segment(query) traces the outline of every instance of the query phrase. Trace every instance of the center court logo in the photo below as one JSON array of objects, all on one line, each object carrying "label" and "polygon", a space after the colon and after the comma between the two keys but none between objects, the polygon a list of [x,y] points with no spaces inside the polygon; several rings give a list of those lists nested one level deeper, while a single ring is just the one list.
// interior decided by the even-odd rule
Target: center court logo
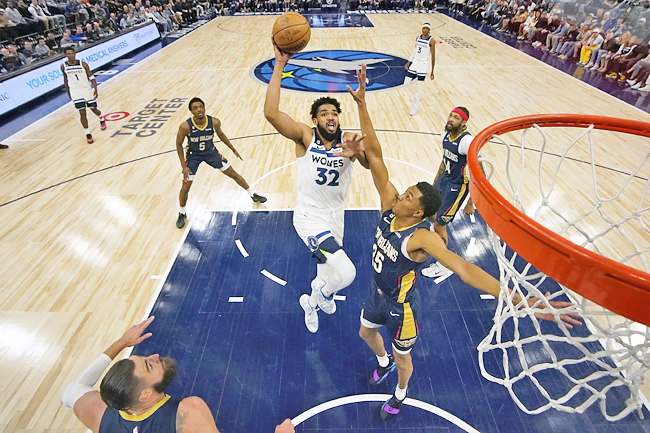
[{"label": "center court logo", "polygon": [[[347,93],[346,85],[356,88],[357,83],[356,70],[360,69],[362,63],[367,64],[367,91],[379,91],[402,86],[405,74],[404,66],[408,60],[404,58],[382,53],[346,50],[301,51],[293,56],[285,67],[282,78],[282,88],[311,93]],[[251,78],[264,84],[268,84],[271,78],[275,59],[267,59],[252,67],[250,71]]]}]

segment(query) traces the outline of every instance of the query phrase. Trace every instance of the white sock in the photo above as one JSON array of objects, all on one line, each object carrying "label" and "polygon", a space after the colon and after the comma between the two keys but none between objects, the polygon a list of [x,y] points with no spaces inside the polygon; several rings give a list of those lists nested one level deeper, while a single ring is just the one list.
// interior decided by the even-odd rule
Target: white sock
[{"label": "white sock", "polygon": [[422,100],[423,94],[424,85],[424,81],[419,81],[418,84],[418,89],[416,97],[416,105]]},{"label": "white sock", "polygon": [[84,128],[85,134],[88,134],[86,135],[90,134],[90,132],[89,128]]},{"label": "white sock", "polygon": [[380,357],[381,356],[376,356],[380,367],[387,367],[389,364],[389,358],[387,352],[384,356]]},{"label": "white sock", "polygon": [[252,198],[254,194],[254,192],[250,186],[246,191]]},{"label": "white sock", "polygon": [[185,207],[183,206],[179,208],[179,213],[184,214],[185,216],[186,212]]},{"label": "white sock", "polygon": [[407,388],[403,389],[399,389],[399,384],[396,388],[395,393],[395,397],[400,400],[404,400],[406,396]]},{"label": "white sock", "polygon": [[414,97],[416,93],[414,88],[413,86],[413,82],[414,80],[409,77],[405,77],[404,82],[404,83],[409,91],[411,92]]}]

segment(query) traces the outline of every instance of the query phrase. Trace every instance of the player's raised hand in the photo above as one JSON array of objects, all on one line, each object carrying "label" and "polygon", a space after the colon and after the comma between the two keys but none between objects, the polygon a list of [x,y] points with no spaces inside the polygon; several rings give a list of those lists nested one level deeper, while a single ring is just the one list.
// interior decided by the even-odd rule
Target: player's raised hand
[{"label": "player's raised hand", "polygon": [[362,154],[365,151],[362,140],[367,136],[365,135],[361,136],[361,135],[355,133],[352,137],[344,136],[343,141],[337,145],[334,152],[336,156],[341,156],[350,158],[354,156]]},{"label": "player's raised hand", "polygon": [[286,419],[283,423],[277,426],[275,430],[275,433],[294,433],[294,427],[290,420]]},{"label": "player's raised hand", "polygon": [[[558,318],[551,313],[535,313],[535,316],[540,319],[555,322],[561,321],[569,329],[573,327],[572,325],[582,325],[582,321],[576,320],[580,317],[579,313],[560,314]],[[552,307],[558,309],[574,306],[574,303],[563,301],[548,301],[548,304]],[[527,300],[528,305],[532,307],[544,308],[544,303],[535,297],[532,297]],[[547,292],[544,297],[549,297],[552,293]]]},{"label": "player's raised hand", "polygon": [[366,65],[362,62],[361,69],[356,71],[358,80],[359,86],[356,90],[352,90],[351,86],[346,86],[347,89],[357,103],[365,103],[366,75]]},{"label": "player's raised hand", "polygon": [[143,333],[146,329],[152,322],[156,316],[152,316],[147,319],[135,325],[128,329],[124,335],[120,338],[120,342],[122,343],[124,347],[129,347],[134,346],[138,344],[153,335],[150,332],[143,335]]},{"label": "player's raised hand", "polygon": [[274,49],[276,62],[279,62],[288,63],[292,55],[291,53],[288,53],[281,50],[277,45],[272,35],[271,39],[272,43]]}]

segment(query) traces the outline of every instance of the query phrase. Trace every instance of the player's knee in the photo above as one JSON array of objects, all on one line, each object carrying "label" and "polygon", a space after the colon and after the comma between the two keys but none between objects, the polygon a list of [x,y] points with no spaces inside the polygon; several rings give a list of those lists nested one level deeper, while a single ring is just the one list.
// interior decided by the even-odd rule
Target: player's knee
[{"label": "player's knee", "polygon": [[341,277],[341,284],[342,288],[350,285],[356,277],[356,268],[343,249],[340,249],[329,256],[327,262]]}]

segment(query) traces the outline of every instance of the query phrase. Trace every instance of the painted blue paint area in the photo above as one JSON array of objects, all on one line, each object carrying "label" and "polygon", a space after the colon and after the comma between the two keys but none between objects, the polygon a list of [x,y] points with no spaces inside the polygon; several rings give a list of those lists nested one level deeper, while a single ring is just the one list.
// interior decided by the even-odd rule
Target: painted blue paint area
[{"label": "painted blue paint area", "polygon": [[[154,337],[137,346],[134,354],[172,356],[179,364],[179,374],[168,392],[179,399],[193,394],[205,399],[215,416],[218,429],[227,432],[272,432],[276,424],[322,403],[350,395],[393,392],[398,376],[393,372],[382,385],[371,387],[367,381],[377,362],[372,352],[358,336],[360,311],[373,273],[370,263],[373,235],[379,216],[379,211],[347,210],[344,248],[357,267],[357,278],[353,284],[339,293],[347,298],[337,303],[337,312],[331,316],[319,312],[320,328],[316,334],[309,333],[304,324],[304,314],[297,301],[300,295],[309,291],[309,282],[315,275],[315,260],[294,231],[291,211],[238,212],[236,227],[231,225],[232,213],[224,211],[190,216],[191,229],[152,309],[156,319],[150,327]],[[421,285],[422,313],[419,338],[413,350],[414,373],[409,386],[408,396],[429,403],[457,416],[481,432],[645,432],[650,431],[650,414],[644,409],[646,420],[639,420],[636,413],[617,423],[608,423],[594,406],[583,414],[567,414],[552,410],[532,417],[518,409],[505,388],[484,379],[479,371],[476,347],[490,329],[497,300],[480,300],[480,292],[464,284],[455,274],[439,285],[424,277]],[[401,415],[388,422],[379,420],[379,402],[364,402],[334,408],[310,418],[296,428],[296,432],[385,432],[399,430],[418,432],[462,432],[460,428],[429,412],[404,405]],[[496,276],[499,272],[483,220],[477,215],[476,224],[460,214],[449,227],[449,248]],[[263,268],[287,282],[286,286],[279,285],[260,273]],[[493,354],[488,356],[488,368],[500,369],[500,360]],[[234,243],[238,238],[251,256],[244,258]],[[542,401],[532,388],[524,397],[532,402]],[[627,396],[621,391],[618,398],[608,398],[608,404],[620,404]],[[465,252],[472,236],[477,240],[470,256]],[[228,303],[230,296],[244,296],[243,303]]]},{"label": "painted blue paint area", "polygon": [[[356,72],[364,62],[367,66],[367,91],[379,91],[402,86],[404,81],[405,73],[404,67],[407,62],[405,58],[383,53],[351,50],[322,50],[320,51],[304,51],[294,55],[285,67],[281,84],[283,88],[298,91],[314,93],[347,93],[346,85],[356,87],[358,83]],[[269,83],[272,76],[275,59],[267,59],[252,67],[249,76],[265,85]]]},{"label": "painted blue paint area", "polygon": [[312,14],[303,12],[302,14],[306,16],[312,28],[317,28],[336,27],[340,28],[349,27],[374,27],[371,21],[365,15],[357,14],[340,13],[336,14],[322,14],[318,13]]},{"label": "painted blue paint area", "polygon": [[[478,30],[537,59],[586,83],[646,112],[650,113],[650,93],[639,92],[611,78],[606,78],[604,74],[589,70],[577,65],[576,60],[563,60],[547,52],[535,48],[529,43],[517,39],[513,36],[500,33],[488,25],[457,14],[451,13],[446,9],[441,9],[440,12],[445,14],[452,18]],[[611,114],[615,116],[616,112]]]}]

